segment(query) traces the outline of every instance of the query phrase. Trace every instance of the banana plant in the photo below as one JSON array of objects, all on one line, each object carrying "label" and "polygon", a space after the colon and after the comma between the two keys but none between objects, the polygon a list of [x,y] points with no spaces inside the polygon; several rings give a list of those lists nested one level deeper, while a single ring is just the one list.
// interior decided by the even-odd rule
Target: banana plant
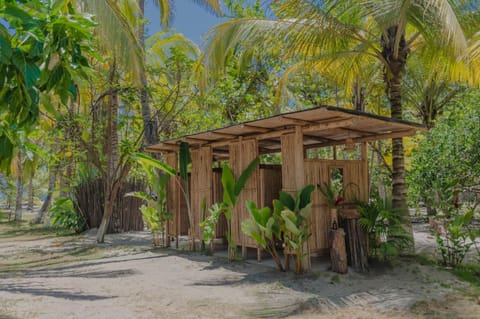
[{"label": "banana plant", "polygon": [[273,200],[274,214],[281,217],[280,223],[283,234],[283,239],[286,246],[294,251],[296,256],[295,263],[295,272],[300,273],[305,272],[309,267],[308,263],[309,261],[309,253],[307,245],[308,239],[312,235],[309,227],[308,218],[312,210],[311,195],[316,186],[308,185],[296,193],[295,198],[285,192],[280,192],[279,200]]},{"label": "banana plant", "polygon": [[[139,163],[145,168],[153,168],[161,171],[171,178],[178,184],[186,203],[189,220],[191,237],[191,249],[195,250],[195,241],[193,227],[193,215],[191,211],[190,198],[190,193],[188,185],[188,170],[187,172],[188,165],[191,161],[187,142],[180,145],[180,168],[178,174],[176,170],[171,166],[143,153],[135,153],[131,155],[133,160]],[[165,186],[166,188],[166,181]]]},{"label": "banana plant", "polygon": [[285,267],[283,265],[276,246],[276,241],[281,238],[282,231],[280,217],[277,211],[272,211],[269,207],[257,208],[255,203],[249,200],[247,203],[247,208],[252,219],[245,220],[240,227],[245,234],[253,239],[266,251],[271,255],[279,270],[285,271]]},{"label": "banana plant", "polygon": [[[150,193],[138,191],[129,193],[125,196],[133,196],[143,200],[147,203],[140,207],[140,210],[145,223],[152,233],[153,237],[153,246],[160,246],[160,240],[165,245],[167,241],[165,239],[166,225],[167,221],[173,217],[173,214],[168,212],[166,204],[167,202],[166,187],[170,177],[169,175],[164,173],[159,174],[158,170],[151,166],[149,166],[141,162],[140,163],[146,175],[149,187],[151,191]],[[161,234],[163,238],[159,238]]]},{"label": "banana plant", "polygon": [[204,239],[207,244],[214,238],[214,232],[215,226],[220,216],[223,212],[227,221],[227,229],[226,236],[228,244],[228,251],[229,261],[231,261],[235,255],[236,250],[236,246],[233,242],[231,235],[231,222],[234,209],[238,201],[238,199],[248,180],[251,175],[260,162],[260,158],[256,158],[249,163],[249,164],[236,181],[234,175],[228,164],[224,164],[222,171],[221,183],[223,190],[223,201],[220,203],[214,204],[210,210],[209,209],[210,214],[201,224],[203,229]]},{"label": "banana plant", "polygon": [[233,212],[241,192],[244,188],[249,178],[260,162],[260,158],[256,158],[249,163],[249,164],[236,181],[230,167],[226,163],[223,167],[221,180],[223,189],[223,201],[224,213],[227,220],[227,232],[226,236],[229,248],[228,255],[230,260],[235,256],[236,250],[236,246],[233,242],[232,238],[231,223]]},{"label": "banana plant", "polygon": [[294,251],[296,255],[296,263],[295,272],[300,273],[306,271],[309,266],[304,264],[304,257],[309,255],[308,249],[306,245],[311,234],[308,222],[308,218],[311,212],[311,194],[316,187],[313,185],[308,185],[296,193],[295,198],[285,192],[280,192],[279,199],[273,201],[273,212],[269,207],[257,208],[254,202],[247,200],[247,205],[251,218],[243,222],[241,227],[243,232],[254,240],[272,256],[279,270],[286,271],[288,264],[283,265],[277,249],[276,241],[283,238],[284,243],[286,248]]}]

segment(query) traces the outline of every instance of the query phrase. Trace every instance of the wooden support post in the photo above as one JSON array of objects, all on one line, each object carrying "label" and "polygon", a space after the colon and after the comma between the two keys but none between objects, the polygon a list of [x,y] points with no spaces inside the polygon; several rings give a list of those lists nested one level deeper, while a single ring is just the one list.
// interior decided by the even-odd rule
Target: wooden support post
[{"label": "wooden support post", "polygon": [[261,262],[262,258],[262,252],[261,248],[258,247],[257,250],[257,261],[260,262]]},{"label": "wooden support post", "polygon": [[331,248],[330,249],[330,256],[332,264],[332,271],[342,274],[344,274],[348,272],[347,260],[347,256],[345,242],[345,234],[344,229],[340,228],[338,229],[330,231]]}]

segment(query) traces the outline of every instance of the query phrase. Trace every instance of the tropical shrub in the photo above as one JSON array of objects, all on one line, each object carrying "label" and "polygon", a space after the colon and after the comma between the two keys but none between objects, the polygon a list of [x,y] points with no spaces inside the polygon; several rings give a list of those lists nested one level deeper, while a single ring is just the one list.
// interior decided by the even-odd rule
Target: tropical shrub
[{"label": "tropical shrub", "polygon": [[255,240],[261,247],[271,255],[279,270],[283,271],[286,269],[283,265],[277,248],[276,241],[280,239],[282,234],[282,229],[283,229],[279,210],[272,211],[269,207],[257,208],[255,203],[252,201],[247,201],[247,207],[251,217],[252,218],[244,221],[241,226],[242,231],[248,236]]},{"label": "tropical shrub", "polygon": [[306,244],[311,234],[308,221],[308,217],[311,212],[311,194],[316,187],[313,185],[308,185],[296,193],[295,198],[285,192],[280,192],[279,199],[273,201],[273,212],[269,207],[259,208],[251,201],[247,201],[247,205],[251,218],[243,222],[241,227],[243,232],[254,240],[271,255],[279,269],[284,271],[287,265],[282,265],[277,248],[276,242],[279,238],[284,240],[285,248],[294,251],[296,256],[295,263],[295,271],[298,273],[304,272],[307,265],[304,264],[304,257],[309,254]]},{"label": "tropical shrub", "polygon": [[260,158],[255,158],[248,165],[237,180],[235,180],[233,173],[230,167],[226,163],[223,167],[222,172],[221,182],[223,190],[223,201],[216,204],[209,210],[211,213],[201,225],[203,227],[204,241],[208,244],[215,236],[214,232],[215,230],[215,226],[218,221],[220,214],[224,213],[227,220],[227,231],[226,236],[228,244],[228,255],[230,261],[235,255],[236,251],[236,247],[231,237],[231,222],[233,211],[236,205],[241,192],[244,188],[249,178],[260,162]]},{"label": "tropical shrub", "polygon": [[145,201],[145,204],[140,207],[143,219],[145,223],[152,233],[154,246],[163,246],[167,245],[166,234],[166,225],[167,221],[173,218],[173,215],[167,211],[167,200],[166,187],[170,177],[169,175],[159,170],[143,161],[139,161],[146,176],[150,192],[132,192],[127,194],[126,196],[133,196],[141,199]]},{"label": "tropical shrub", "polygon": [[55,200],[54,203],[50,209],[51,225],[57,228],[71,230],[77,233],[81,232],[85,228],[86,222],[85,218],[80,214],[78,214],[74,208],[74,204],[71,198],[65,197],[60,197]]},{"label": "tropical shrub", "polygon": [[442,216],[437,218],[442,221],[443,227],[439,229],[433,230],[442,258],[444,265],[448,267],[455,267],[463,262],[465,256],[472,246],[476,238],[476,233],[472,231],[472,229],[468,227],[472,220],[474,213],[473,209],[468,211],[469,212],[464,213],[457,209],[449,212],[450,217]]},{"label": "tropical shrub", "polygon": [[361,203],[356,207],[361,216],[359,222],[362,227],[368,234],[368,239],[369,255],[376,258],[383,260],[396,256],[411,244],[413,240],[404,229],[401,224],[398,215],[392,207],[392,202],[390,198],[383,200],[378,196],[367,203]]}]

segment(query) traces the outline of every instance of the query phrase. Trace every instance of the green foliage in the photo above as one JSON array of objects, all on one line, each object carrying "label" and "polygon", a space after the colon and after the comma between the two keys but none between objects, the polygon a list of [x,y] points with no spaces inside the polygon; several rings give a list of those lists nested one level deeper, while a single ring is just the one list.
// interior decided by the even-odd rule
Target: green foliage
[{"label": "green foliage", "polygon": [[383,260],[396,256],[411,243],[413,239],[407,233],[403,228],[396,212],[392,207],[391,199],[382,200],[381,198],[377,197],[366,203],[362,203],[357,206],[358,211],[361,215],[359,222],[368,234],[370,255]]},{"label": "green foliage", "polygon": [[[157,234],[161,233],[164,234],[166,229],[166,222],[174,216],[167,211],[167,197],[166,188],[173,169],[167,165],[147,156],[149,155],[139,154],[135,154],[136,158],[142,167],[147,179],[148,185],[150,189],[150,193],[142,192],[133,192],[126,195],[129,196],[134,196],[145,201],[147,205],[143,205],[140,209],[144,220],[147,226],[151,231],[154,237],[154,246],[160,245],[159,244],[156,239]],[[158,169],[162,170],[160,173]]]},{"label": "green foliage", "polygon": [[30,130],[39,118],[39,102],[42,93],[53,93],[59,97],[62,103],[67,103],[69,97],[75,97],[77,93],[75,85],[75,80],[80,77],[86,77],[84,69],[89,67],[85,54],[92,51],[88,43],[92,36],[94,24],[88,17],[76,14],[74,9],[69,1],[61,1],[49,2],[35,0],[31,1],[0,1],[0,18],[8,23],[9,27],[15,31],[10,33],[4,25],[0,25],[0,42],[2,49],[0,55],[0,103],[6,112],[0,112],[0,163],[5,167],[10,161],[14,148],[17,144],[16,134],[19,129]]},{"label": "green foliage", "polygon": [[463,280],[468,282],[477,287],[480,288],[480,264],[471,264],[469,265],[458,265],[453,271],[456,276]]},{"label": "green foliage", "polygon": [[333,186],[334,185],[330,186],[328,183],[324,182],[323,185],[318,184],[317,186],[324,198],[330,208],[334,208],[340,203],[343,201],[343,195],[341,190],[339,191],[337,187]]},{"label": "green foliage", "polygon": [[214,238],[214,232],[215,226],[218,221],[220,214],[224,213],[227,220],[227,233],[225,234],[228,242],[229,250],[229,258],[235,255],[236,249],[231,237],[231,222],[233,210],[236,205],[239,196],[249,178],[255,169],[259,165],[260,159],[256,158],[251,161],[247,167],[240,176],[236,182],[233,173],[228,164],[223,165],[221,180],[223,191],[223,202],[213,205],[211,209],[209,210],[210,214],[202,223],[204,240],[208,243]]},{"label": "green foliage", "polygon": [[480,140],[477,136],[480,136],[480,107],[479,103],[480,91],[472,89],[465,93],[452,110],[447,110],[444,115],[437,120],[436,124],[420,142],[418,148],[413,154],[412,166],[408,176],[410,201],[414,204],[422,202],[429,206],[442,210],[448,209],[452,205],[455,189],[463,189],[480,183]]},{"label": "green foliage", "polygon": [[272,256],[278,268],[282,271],[285,269],[280,259],[277,249],[276,241],[283,239],[287,249],[291,249],[295,251],[296,255],[296,273],[304,272],[303,257],[309,252],[304,250],[304,246],[311,234],[308,223],[308,217],[311,212],[311,194],[316,187],[313,185],[308,185],[296,193],[295,198],[289,194],[284,192],[280,192],[279,199],[273,201],[273,212],[269,207],[257,208],[254,202],[248,201],[246,202],[251,218],[242,223],[241,228],[243,232],[254,240]]},{"label": "green foliage", "polygon": [[469,210],[465,213],[458,209],[453,208],[449,213],[449,217],[437,217],[443,223],[443,229],[433,231],[441,254],[444,265],[450,267],[456,267],[462,263],[465,256],[472,246],[475,241],[477,236],[476,232],[468,227],[471,223],[474,213],[473,209]]},{"label": "green foliage", "polygon": [[246,205],[251,217],[251,218],[244,221],[241,226],[241,230],[248,236],[254,240],[272,256],[279,270],[284,271],[285,269],[280,258],[277,248],[276,242],[281,239],[282,231],[281,222],[281,218],[278,211],[272,211],[269,207],[257,208],[255,203],[252,201],[247,201]]},{"label": "green foliage", "polygon": [[305,245],[311,235],[311,232],[309,228],[308,217],[311,212],[311,194],[316,187],[313,185],[308,185],[296,192],[295,199],[289,194],[281,191],[279,200],[273,200],[274,213],[281,216],[281,222],[283,235],[283,239],[287,247],[295,251],[296,256],[295,269],[297,273],[303,272],[306,265],[303,264],[303,260],[304,256],[309,254],[309,252],[305,250]]},{"label": "green foliage", "polygon": [[189,180],[188,179],[188,165],[192,162],[189,150],[189,144],[185,142],[182,141],[180,144],[179,159],[179,171],[180,177],[185,181]]},{"label": "green foliage", "polygon": [[[259,158],[255,158],[254,160],[250,162],[246,169],[245,169],[236,182],[232,171],[226,163],[223,167],[221,180],[223,189],[223,202],[228,206],[233,209],[237,202],[239,196],[250,176],[259,164],[260,160]],[[228,215],[227,218],[231,218]]]},{"label": "green foliage", "polygon": [[209,215],[199,224],[202,228],[203,232],[203,239],[205,243],[210,244],[215,237],[215,229],[221,215],[221,214],[225,212],[226,208],[223,203],[216,203],[209,208]]},{"label": "green foliage", "polygon": [[81,232],[84,228],[86,223],[84,216],[77,213],[74,208],[74,202],[69,198],[65,197],[57,198],[50,209],[51,223],[54,227],[71,230],[77,233]]}]

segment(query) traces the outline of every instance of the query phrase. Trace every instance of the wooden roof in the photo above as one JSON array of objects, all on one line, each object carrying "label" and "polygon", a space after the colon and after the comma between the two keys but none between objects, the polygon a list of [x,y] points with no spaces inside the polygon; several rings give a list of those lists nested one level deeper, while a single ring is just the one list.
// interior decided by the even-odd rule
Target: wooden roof
[{"label": "wooden roof", "polygon": [[161,143],[146,147],[146,151],[153,152],[172,152],[178,150],[178,142],[183,141],[188,142],[191,148],[209,145],[213,148],[215,155],[228,154],[228,144],[241,137],[245,139],[254,138],[258,140],[259,148],[261,154],[280,152],[280,135],[295,131],[296,126],[301,127],[304,135],[304,148],[312,148],[345,144],[347,139],[352,139],[354,143],[366,142],[414,135],[418,131],[427,130],[424,126],[406,121],[394,120],[390,118],[373,115],[368,113],[328,106],[323,106],[310,109],[282,114],[262,119],[242,123],[162,141]]}]

